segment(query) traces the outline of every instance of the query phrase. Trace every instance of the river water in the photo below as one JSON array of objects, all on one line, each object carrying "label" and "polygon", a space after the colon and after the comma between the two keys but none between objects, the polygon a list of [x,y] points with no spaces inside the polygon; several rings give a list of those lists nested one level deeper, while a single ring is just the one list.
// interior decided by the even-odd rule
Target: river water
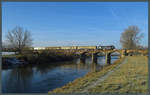
[{"label": "river water", "polygon": [[[72,61],[66,62],[61,62],[56,64],[62,64],[60,65],[53,66],[49,64],[45,64],[34,66],[28,66],[23,68],[19,67],[11,69],[6,69],[2,70],[2,93],[48,93],[48,91],[62,86],[78,78],[83,76],[89,72],[94,72],[100,69],[105,63],[105,57],[98,57],[97,59],[97,63],[92,63],[92,62],[91,58],[86,58],[85,61],[81,61],[80,59],[76,59]],[[112,57],[111,63],[118,59],[118,56],[112,56],[111,59]]]}]

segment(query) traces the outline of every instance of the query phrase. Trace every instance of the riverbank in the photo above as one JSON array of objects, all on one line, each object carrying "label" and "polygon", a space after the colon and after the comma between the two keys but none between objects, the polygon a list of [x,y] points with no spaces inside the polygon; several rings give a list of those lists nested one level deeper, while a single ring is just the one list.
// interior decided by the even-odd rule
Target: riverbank
[{"label": "riverbank", "polygon": [[14,64],[11,63],[11,60],[15,65],[15,61],[12,59],[15,59],[19,61],[21,61],[25,63],[29,63],[27,64],[21,64],[24,65],[30,65],[45,64],[49,64],[56,65],[52,63],[56,62],[69,61],[71,61],[76,58],[78,57],[74,54],[57,53],[52,51],[45,51],[39,52],[35,52],[29,51],[31,52],[26,52],[22,54],[18,54],[4,55],[2,57],[2,67],[8,68],[6,67],[10,66],[9,67]]},{"label": "riverbank", "polygon": [[52,91],[47,92],[50,93],[81,93],[84,89],[85,88],[87,87],[92,83],[98,80],[100,76],[101,77],[104,76],[108,72],[113,69],[123,61],[125,59],[119,59],[115,61],[114,64],[110,65],[105,65],[100,71],[94,72],[90,72],[83,77],[77,79],[72,82],[71,82],[60,88],[57,88]]},{"label": "riverbank", "polygon": [[[57,88],[52,91],[47,92],[50,93],[89,93],[93,94],[104,93],[148,93],[148,58],[145,56],[127,56],[129,57],[125,57],[125,59],[120,59],[118,60],[113,64],[109,66],[104,67],[101,71],[97,72],[89,73],[83,77],[77,79],[72,82],[71,82],[60,88]],[[101,78],[107,75],[108,72],[113,71],[111,70],[115,70],[108,76],[104,78],[107,78],[103,80],[104,81],[99,81],[100,79]],[[124,62],[122,61],[126,61],[124,63],[120,65],[119,63]],[[93,88],[93,83],[96,82],[96,86],[95,84]],[[117,65],[117,69],[115,69],[116,67]],[[86,91],[88,92],[83,92]],[[91,85],[92,83],[92,87]],[[88,87],[88,91],[87,89]],[[119,65],[121,66],[118,66]]]}]

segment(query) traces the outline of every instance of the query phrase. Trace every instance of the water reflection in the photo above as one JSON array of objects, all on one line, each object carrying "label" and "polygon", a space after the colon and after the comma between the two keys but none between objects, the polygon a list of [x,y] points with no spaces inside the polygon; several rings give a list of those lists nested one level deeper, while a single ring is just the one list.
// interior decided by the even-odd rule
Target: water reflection
[{"label": "water reflection", "polygon": [[[99,56],[96,63],[92,62],[92,59],[90,58],[85,58],[85,60],[83,60],[77,59],[70,62],[65,62],[53,63],[54,65],[53,66],[48,63],[44,63],[39,65],[33,66],[29,66],[22,68],[20,67],[12,69],[6,70],[2,70],[2,92],[5,93],[42,93],[46,93],[50,90],[60,87],[71,81],[72,81],[77,78],[84,76],[86,73],[91,72],[95,72],[101,69],[102,67],[105,63],[105,57]],[[117,57],[112,57],[112,63],[115,59],[116,60]]]},{"label": "water reflection", "polygon": [[[31,80],[33,76],[33,69],[29,67],[30,68],[14,68],[13,70],[5,71],[5,73],[2,71],[2,76],[3,80],[5,77],[5,80],[3,84],[5,87],[6,92],[8,90],[12,92],[19,92],[17,93],[23,92],[28,89],[30,89],[31,85],[30,87],[31,83]],[[3,74],[8,74],[6,75],[8,76],[3,77]]]}]

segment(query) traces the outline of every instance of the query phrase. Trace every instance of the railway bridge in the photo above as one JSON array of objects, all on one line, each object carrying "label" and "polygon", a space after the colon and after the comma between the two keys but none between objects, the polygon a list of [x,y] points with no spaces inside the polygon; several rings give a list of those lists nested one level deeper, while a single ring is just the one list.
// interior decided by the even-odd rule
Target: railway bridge
[{"label": "railway bridge", "polygon": [[[91,55],[93,63],[94,62],[98,61],[97,60],[97,56],[99,55],[100,56],[105,56],[105,60],[107,61],[104,61],[108,64],[110,64],[111,60],[111,57],[113,53],[119,53],[120,58],[123,58],[125,56],[131,56],[136,55],[143,56],[148,55],[148,50],[130,50],[120,49],[106,50],[92,49],[53,49],[49,50],[45,50],[48,51],[53,51],[58,53],[62,52],[66,54],[71,54],[80,55],[81,58],[85,58],[86,55]],[[39,52],[44,51],[42,50],[35,50]]]}]

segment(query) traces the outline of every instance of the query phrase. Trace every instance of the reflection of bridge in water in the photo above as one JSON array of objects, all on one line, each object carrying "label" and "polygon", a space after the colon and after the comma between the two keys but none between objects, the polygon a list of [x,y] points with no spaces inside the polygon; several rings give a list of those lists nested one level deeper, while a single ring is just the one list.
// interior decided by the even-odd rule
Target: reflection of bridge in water
[{"label": "reflection of bridge in water", "polygon": [[[52,49],[54,50],[46,50],[49,51],[55,51],[57,53],[61,53],[63,52],[65,54],[74,54],[80,56],[82,60],[88,55],[90,55],[92,57],[92,61],[95,62],[97,61],[97,56],[105,56],[105,62],[108,64],[110,64],[111,60],[111,56],[115,53],[118,53],[121,59],[122,58],[125,56],[131,56],[136,55],[143,56],[148,55],[148,50],[130,50],[120,49],[106,50],[92,49],[54,49],[56,50]],[[40,52],[44,50],[36,50],[36,51]]]}]

